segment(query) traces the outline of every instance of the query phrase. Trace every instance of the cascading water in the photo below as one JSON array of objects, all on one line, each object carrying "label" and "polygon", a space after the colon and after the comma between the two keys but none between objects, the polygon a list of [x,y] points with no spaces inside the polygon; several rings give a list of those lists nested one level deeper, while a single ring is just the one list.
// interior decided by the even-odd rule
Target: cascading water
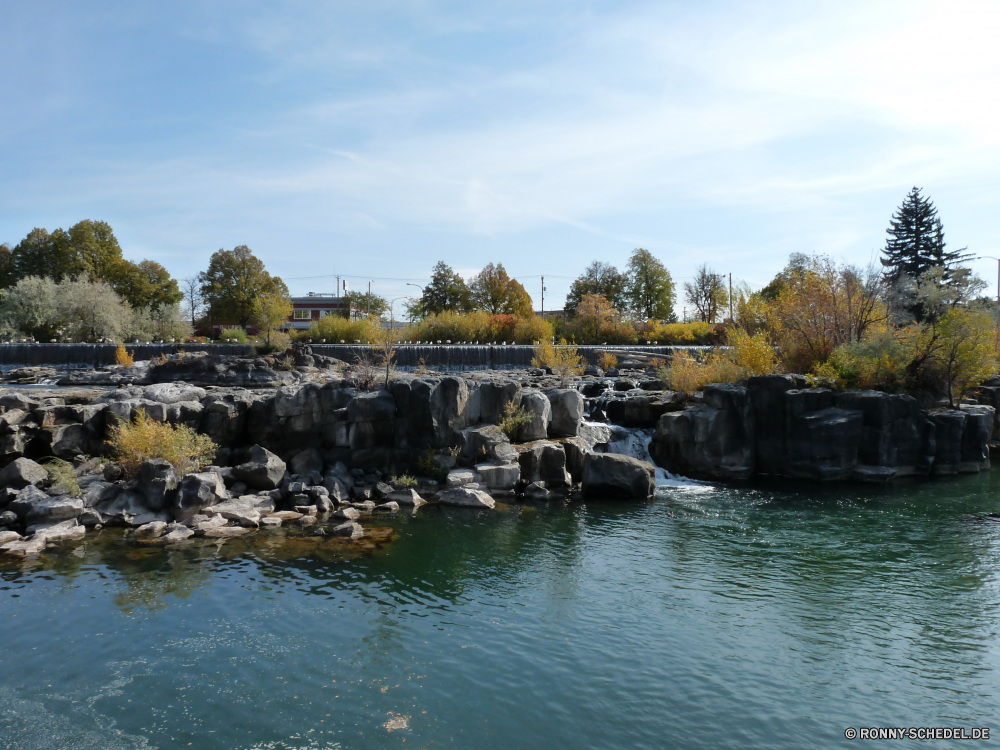
[{"label": "cascading water", "polygon": [[[582,434],[592,436],[593,444],[588,444],[588,448],[601,452],[625,455],[654,464],[649,452],[649,447],[653,434],[653,429],[628,428],[600,423],[584,422]],[[709,488],[710,484],[671,473],[662,468],[656,467],[656,486],[663,487]]]}]

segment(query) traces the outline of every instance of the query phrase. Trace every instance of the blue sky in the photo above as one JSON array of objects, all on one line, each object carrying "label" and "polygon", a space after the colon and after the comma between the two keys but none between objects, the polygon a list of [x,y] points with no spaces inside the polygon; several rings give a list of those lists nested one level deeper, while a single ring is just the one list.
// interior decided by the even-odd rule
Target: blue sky
[{"label": "blue sky", "polygon": [[[0,242],[16,243],[33,227],[66,227],[86,217],[110,222],[128,258],[158,260],[180,279],[203,270],[212,251],[246,243],[296,293],[334,291],[333,273],[392,298],[413,292],[440,259],[469,276],[488,262],[503,262],[538,302],[539,276],[547,276],[546,308],[560,307],[571,280],[595,258],[623,266],[634,247],[648,247],[682,283],[701,262],[758,287],[766,283],[793,251],[821,253],[863,264],[880,250],[891,213],[912,185],[922,186],[939,207],[950,246],[999,257],[1000,120],[1000,4],[993,2],[684,3],[590,2],[237,2],[33,2],[0,4]],[[995,263],[980,260],[975,267],[989,280],[995,279]]]}]

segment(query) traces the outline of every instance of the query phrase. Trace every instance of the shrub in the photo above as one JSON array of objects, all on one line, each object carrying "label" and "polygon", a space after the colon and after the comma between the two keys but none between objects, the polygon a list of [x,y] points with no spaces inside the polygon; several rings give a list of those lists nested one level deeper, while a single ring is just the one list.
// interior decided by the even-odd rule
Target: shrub
[{"label": "shrub", "polygon": [[148,417],[143,410],[138,410],[132,422],[112,427],[111,446],[113,456],[122,469],[125,480],[131,480],[135,478],[143,461],[154,458],[163,458],[170,462],[178,473],[182,475],[201,468],[213,460],[217,447],[210,437],[199,434],[187,426],[156,422]]},{"label": "shrub", "polygon": [[54,489],[64,490],[72,496],[79,496],[83,493],[77,481],[77,477],[73,467],[70,463],[64,460],[56,458],[52,458],[43,463],[44,468],[48,471],[48,478],[50,482],[50,487]]},{"label": "shrub", "polygon": [[827,362],[816,367],[815,374],[833,379],[838,385],[866,389],[874,389],[891,392],[903,389],[908,378],[907,367],[913,358],[913,349],[904,332],[879,332],[863,342],[854,342],[838,346],[833,352]]},{"label": "shrub", "polygon": [[549,367],[560,379],[561,384],[564,388],[570,377],[581,374],[584,369],[583,358],[575,347],[567,345],[566,339],[562,339],[558,347],[546,341],[535,347],[535,355],[532,360],[532,366],[537,367]]},{"label": "shrub", "polygon": [[498,425],[502,431],[506,434],[509,439],[513,440],[520,427],[527,424],[531,421],[531,414],[513,401],[509,401],[504,408],[504,412]]},{"label": "shrub", "polygon": [[235,343],[244,344],[248,343],[248,338],[245,330],[241,327],[230,327],[222,330],[219,335],[218,340],[222,343]]},{"label": "shrub", "polygon": [[680,351],[673,355],[670,365],[660,368],[658,374],[661,379],[668,383],[671,389],[688,393],[701,390],[706,384],[738,381],[745,375],[729,353],[719,350],[714,350],[707,355],[703,363],[698,362],[688,352]]},{"label": "shrub", "polygon": [[435,455],[434,450],[428,447],[426,451],[415,462],[414,469],[418,476],[430,477],[439,481],[444,481],[448,474],[448,470],[444,468],[435,461]]},{"label": "shrub", "polygon": [[292,344],[291,336],[287,333],[280,331],[273,331],[270,336],[270,342],[260,337],[253,339],[253,343],[256,351],[261,354],[267,354],[275,352],[283,352],[289,349]]},{"label": "shrub", "polygon": [[504,341],[522,344],[532,344],[538,341],[551,340],[553,335],[552,324],[537,316],[519,316],[511,314],[490,314],[479,310],[465,314],[449,311],[436,314],[431,314],[405,331],[402,337],[408,341],[460,341],[479,342],[485,344],[496,341]]},{"label": "shrub", "polygon": [[402,475],[394,475],[388,479],[388,483],[395,488],[411,488],[417,486],[418,482],[414,477],[407,474]]},{"label": "shrub", "polygon": [[647,339],[666,345],[705,345],[709,343],[712,332],[712,325],[706,322],[676,323],[661,324],[655,321],[650,321],[639,330]]},{"label": "shrub", "polygon": [[733,327],[728,330],[728,337],[731,348],[730,353],[731,358],[742,373],[742,377],[770,374],[776,372],[778,368],[778,361],[776,352],[774,347],[763,332],[751,335],[741,328]]},{"label": "shrub", "polygon": [[372,342],[381,326],[377,320],[366,318],[353,320],[338,316],[330,315],[311,322],[309,330],[304,334],[304,338],[312,343],[318,343],[324,340],[328,343],[338,343],[342,340],[349,344],[359,341],[365,343]]},{"label": "shrub", "polygon": [[606,372],[617,367],[618,363],[618,360],[617,356],[609,352],[605,352],[601,354],[600,363],[601,368]]},{"label": "shrub", "polygon": [[126,351],[123,343],[119,342],[116,349],[116,364],[117,364],[125,368],[130,368],[134,366],[134,349],[131,353]]}]

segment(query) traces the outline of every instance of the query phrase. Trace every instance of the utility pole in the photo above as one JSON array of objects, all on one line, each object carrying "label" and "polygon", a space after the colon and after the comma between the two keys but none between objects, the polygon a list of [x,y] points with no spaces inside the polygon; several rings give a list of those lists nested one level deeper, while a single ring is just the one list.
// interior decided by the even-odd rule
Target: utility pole
[{"label": "utility pole", "polygon": [[371,312],[371,281],[368,282],[367,310],[367,314],[370,319]]},{"label": "utility pole", "polygon": [[545,318],[544,317],[544,294],[545,290],[544,277],[543,275],[541,278],[541,317]]},{"label": "utility pole", "polygon": [[733,321],[733,306],[732,283],[732,275],[730,271],[729,276],[729,298],[730,316],[730,320]]}]

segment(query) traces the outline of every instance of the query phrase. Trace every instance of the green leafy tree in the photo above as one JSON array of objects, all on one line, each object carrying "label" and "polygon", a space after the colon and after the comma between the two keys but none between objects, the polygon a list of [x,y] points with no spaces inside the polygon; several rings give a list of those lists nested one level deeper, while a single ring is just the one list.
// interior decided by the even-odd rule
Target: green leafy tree
[{"label": "green leafy tree", "polygon": [[217,322],[234,322],[246,327],[253,314],[253,307],[257,298],[265,294],[274,293],[290,296],[287,287],[279,277],[272,277],[266,270],[262,261],[255,256],[247,246],[241,245],[230,251],[221,249],[211,256],[208,269],[199,275],[202,295],[209,303],[209,318]]},{"label": "green leafy tree", "polygon": [[412,316],[422,318],[432,314],[439,314],[446,311],[461,312],[469,312],[473,307],[470,289],[460,275],[452,270],[444,261],[439,261],[434,267],[430,283],[425,286],[419,300],[409,308]]},{"label": "green leafy tree", "polygon": [[630,312],[634,318],[674,321],[675,317],[673,310],[675,297],[672,279],[666,267],[647,250],[638,247],[629,258],[627,275],[628,285],[626,294]]},{"label": "green leafy tree", "polygon": [[511,314],[529,318],[533,313],[531,299],[522,285],[514,279],[510,278],[502,264],[489,264],[472,279],[470,286],[472,300],[476,308],[491,314]]},{"label": "green leafy tree", "polygon": [[626,296],[629,280],[612,265],[599,261],[594,261],[585,270],[583,274],[574,280],[567,295],[564,308],[566,315],[571,317],[576,313],[577,307],[585,295],[598,295],[603,297],[617,310],[624,310],[628,307]]},{"label": "green leafy tree", "polygon": [[7,243],[0,244],[0,289],[8,287],[17,282],[14,276],[13,258],[12,249]]},{"label": "green leafy tree", "polygon": [[170,306],[178,303],[184,298],[176,282],[162,265],[154,261],[144,260],[137,264],[123,259],[114,270],[109,280],[117,293],[121,296],[134,308]]},{"label": "green leafy tree", "polygon": [[389,311],[389,305],[387,300],[378,294],[359,291],[349,291],[342,296],[348,303],[348,317],[350,310],[354,310],[364,315],[369,315],[378,318]]},{"label": "green leafy tree", "polygon": [[137,264],[123,258],[121,248],[109,224],[101,221],[84,220],[72,226],[68,231],[59,229],[50,234],[44,229],[35,228],[10,252],[9,261],[5,265],[0,258],[0,286],[7,287],[28,276],[47,277],[58,283],[68,279],[77,280],[82,276],[93,282],[106,281],[134,308],[175,304],[182,298],[176,282],[163,266],[153,261],[145,260]]}]

